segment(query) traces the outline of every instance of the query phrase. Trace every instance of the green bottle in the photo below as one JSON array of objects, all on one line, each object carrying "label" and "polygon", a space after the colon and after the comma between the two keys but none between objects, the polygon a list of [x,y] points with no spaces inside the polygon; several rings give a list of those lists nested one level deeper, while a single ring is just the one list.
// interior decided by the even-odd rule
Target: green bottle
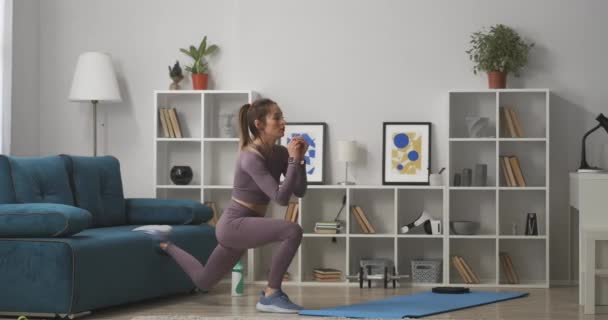
[{"label": "green bottle", "polygon": [[234,296],[242,296],[244,292],[244,267],[242,262],[238,261],[232,270],[232,286],[231,295]]}]

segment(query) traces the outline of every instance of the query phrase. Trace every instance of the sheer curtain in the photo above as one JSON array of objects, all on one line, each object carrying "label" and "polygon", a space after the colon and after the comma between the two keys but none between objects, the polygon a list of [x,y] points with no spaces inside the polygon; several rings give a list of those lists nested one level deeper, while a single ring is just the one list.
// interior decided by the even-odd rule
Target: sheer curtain
[{"label": "sheer curtain", "polygon": [[2,90],[2,95],[0,101],[0,154],[10,154],[10,150],[11,130],[10,126],[11,112],[11,90],[12,68],[12,26],[13,4],[13,0],[0,0],[0,42],[1,46],[0,55],[0,90]]}]

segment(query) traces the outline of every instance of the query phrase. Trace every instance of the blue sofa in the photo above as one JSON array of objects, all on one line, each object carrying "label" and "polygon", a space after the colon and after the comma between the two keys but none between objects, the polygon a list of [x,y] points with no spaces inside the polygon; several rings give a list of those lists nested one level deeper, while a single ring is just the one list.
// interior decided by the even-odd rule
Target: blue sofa
[{"label": "blue sofa", "polygon": [[172,259],[158,249],[156,243],[142,233],[130,231],[135,227],[147,224],[171,224],[175,227],[170,239],[205,263],[217,243],[214,229],[205,223],[213,216],[211,210],[199,202],[183,200],[143,199],[124,199],[119,162],[113,157],[83,157],[66,155],[32,158],[0,156],[0,314],[48,314],[65,318],[106,307],[191,291],[196,287]]}]

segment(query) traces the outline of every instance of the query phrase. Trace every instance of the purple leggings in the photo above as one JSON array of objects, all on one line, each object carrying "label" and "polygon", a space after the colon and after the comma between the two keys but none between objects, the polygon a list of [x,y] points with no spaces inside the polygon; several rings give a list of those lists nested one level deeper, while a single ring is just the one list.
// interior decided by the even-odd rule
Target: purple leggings
[{"label": "purple leggings", "polygon": [[303,230],[299,224],[280,219],[275,219],[257,216],[254,211],[231,200],[231,204],[223,213],[216,226],[216,235],[218,244],[208,259],[207,264],[204,266],[193,256],[171,243],[167,246],[166,251],[188,275],[200,290],[209,290],[228,272],[232,270],[232,268],[248,248],[252,248],[275,242],[281,242],[272,258],[268,284],[269,288],[280,289],[283,277],[289,266],[301,242]]}]

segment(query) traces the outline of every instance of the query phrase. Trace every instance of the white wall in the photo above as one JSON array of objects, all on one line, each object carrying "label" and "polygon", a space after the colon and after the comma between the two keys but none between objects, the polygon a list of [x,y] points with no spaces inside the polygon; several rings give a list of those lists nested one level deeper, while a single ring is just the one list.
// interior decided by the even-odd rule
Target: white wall
[{"label": "white wall", "polygon": [[[167,88],[170,82],[166,68],[178,58],[183,65],[189,61],[177,49],[196,42],[205,35],[223,51],[210,61],[216,89],[253,89],[278,101],[290,121],[324,121],[328,123],[330,144],[338,139],[355,137],[367,150],[367,158],[353,168],[356,181],[361,184],[381,184],[381,143],[383,121],[430,121],[434,123],[433,169],[446,165],[446,91],[453,88],[486,88],[486,77],[472,75],[472,65],[465,53],[471,33],[491,24],[502,23],[509,25],[536,43],[529,66],[521,79],[510,79],[510,86],[548,88],[552,89],[551,202],[551,280],[568,280],[567,258],[568,204],[567,173],[578,166],[581,134],[593,125],[593,119],[598,112],[606,111],[605,84],[607,45],[605,41],[607,1],[498,1],[388,1],[261,0],[251,1],[188,0],[172,1],[150,0],[54,0],[21,6],[15,20],[17,25],[36,25],[31,21],[18,21],[40,14],[39,30],[16,28],[16,42],[20,37],[31,48],[39,48],[40,65],[16,65],[15,72],[29,73],[39,67],[39,151],[41,155],[63,153],[91,155],[90,105],[67,102],[67,98],[76,57],[83,51],[98,50],[109,52],[114,58],[124,99],[124,103],[99,106],[106,113],[107,131],[103,136],[105,152],[121,159],[126,196],[153,196],[152,166],[153,90]],[[330,151],[327,166],[331,183],[341,180],[342,169]],[[37,86],[24,76],[13,85],[22,92],[32,92],[27,101],[35,101]],[[30,118],[15,116],[14,128],[29,126]],[[596,133],[589,143],[596,146],[608,139],[605,134]],[[37,151],[35,139],[22,144]],[[598,153],[590,150],[592,160],[597,160]],[[16,145],[20,144],[20,135],[14,135]]]},{"label": "white wall", "polygon": [[12,99],[11,154],[21,156],[34,156],[40,153],[40,80],[41,75],[40,68],[40,59],[45,56],[40,50],[40,4],[38,0],[18,0],[13,2],[13,33],[13,72]]}]

